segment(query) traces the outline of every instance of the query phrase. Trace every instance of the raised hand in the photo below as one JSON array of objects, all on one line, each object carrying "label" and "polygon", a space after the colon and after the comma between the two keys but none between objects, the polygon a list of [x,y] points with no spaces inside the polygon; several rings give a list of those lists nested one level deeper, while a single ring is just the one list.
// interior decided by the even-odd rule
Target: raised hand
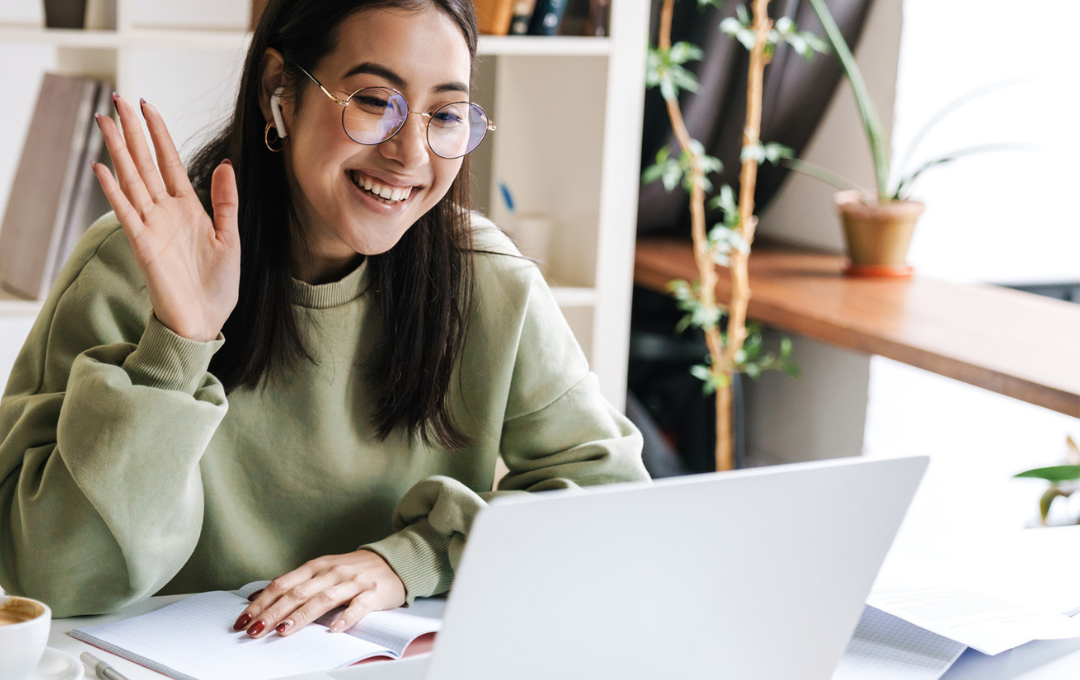
[{"label": "raised hand", "polygon": [[207,214],[193,189],[163,119],[154,107],[142,101],[142,109],[156,153],[160,172],[155,165],[134,105],[113,93],[124,134],[110,116],[96,116],[117,173],[118,184],[104,164],[93,164],[95,173],[133,249],[146,284],[155,315],[161,323],[182,337],[204,342],[214,340],[237,303],[240,273],[240,242],[238,232],[238,194],[234,170],[227,160],[215,170],[210,184],[214,218]]}]

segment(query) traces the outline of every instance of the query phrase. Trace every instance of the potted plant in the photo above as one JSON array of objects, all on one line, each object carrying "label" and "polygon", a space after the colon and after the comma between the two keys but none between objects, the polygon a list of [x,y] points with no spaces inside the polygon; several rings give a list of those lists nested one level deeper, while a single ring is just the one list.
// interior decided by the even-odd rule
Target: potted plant
[{"label": "potted plant", "polygon": [[[1041,497],[1039,505],[1041,524],[1046,527],[1051,506],[1057,498],[1068,498],[1080,488],[1080,448],[1071,437],[1067,437],[1067,459],[1066,464],[1055,466],[1032,469],[1016,474],[1014,478],[1033,478],[1046,480],[1050,485]],[[1075,524],[1080,524],[1080,518],[1076,518]]]},{"label": "potted plant", "polygon": [[846,274],[863,276],[910,276],[913,270],[906,262],[907,251],[917,222],[924,209],[924,204],[909,197],[912,184],[926,170],[971,154],[1016,147],[1009,144],[995,144],[964,148],[930,160],[906,171],[914,149],[936,123],[960,106],[1001,87],[1004,83],[999,83],[962,96],[946,106],[928,121],[914,138],[896,177],[890,177],[890,151],[875,109],[851,51],[823,0],[809,0],[823,27],[828,44],[835,53],[852,88],[861,120],[871,151],[876,181],[876,192],[866,191],[848,180],[817,165],[794,158],[790,150],[779,145],[768,145],[765,151],[777,156],[784,165],[831,184],[841,189],[834,197],[844,230],[849,262]]}]

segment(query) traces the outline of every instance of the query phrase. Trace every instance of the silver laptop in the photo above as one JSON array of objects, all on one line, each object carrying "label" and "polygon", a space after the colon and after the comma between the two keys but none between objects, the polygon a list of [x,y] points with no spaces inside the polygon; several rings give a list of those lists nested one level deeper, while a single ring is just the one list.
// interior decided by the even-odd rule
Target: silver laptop
[{"label": "silver laptop", "polygon": [[441,631],[430,655],[307,675],[303,679],[368,680],[690,679],[699,678],[828,680],[849,641],[869,591],[928,463],[926,456],[884,460],[849,459],[781,466],[532,495],[526,498],[499,499],[477,516],[455,579]]}]

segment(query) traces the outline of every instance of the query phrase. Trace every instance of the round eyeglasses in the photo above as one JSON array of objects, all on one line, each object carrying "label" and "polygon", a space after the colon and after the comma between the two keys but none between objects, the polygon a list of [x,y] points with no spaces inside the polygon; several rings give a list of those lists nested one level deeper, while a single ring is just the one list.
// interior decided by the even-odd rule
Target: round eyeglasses
[{"label": "round eyeglasses", "polygon": [[[333,95],[312,75],[297,65],[331,100],[342,106],[342,124],[345,132],[353,141],[365,145],[377,145],[394,137],[404,126],[410,113],[407,99],[395,89],[386,87],[369,87],[358,90],[344,100]],[[425,130],[429,147],[437,155],[446,159],[455,159],[465,156],[478,146],[488,131],[497,129],[479,105],[469,102],[454,102],[442,106],[432,113],[416,113],[427,119]]]}]

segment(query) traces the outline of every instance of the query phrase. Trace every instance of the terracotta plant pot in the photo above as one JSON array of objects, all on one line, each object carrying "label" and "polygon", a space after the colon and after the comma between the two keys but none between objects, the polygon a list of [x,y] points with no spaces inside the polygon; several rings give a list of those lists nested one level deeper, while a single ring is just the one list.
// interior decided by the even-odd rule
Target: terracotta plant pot
[{"label": "terracotta plant pot", "polygon": [[864,202],[858,191],[843,191],[835,194],[835,200],[844,229],[850,265],[845,273],[858,276],[909,276],[912,272],[912,266],[906,264],[907,253],[916,222],[924,210],[924,204],[917,201],[895,201],[884,205]]}]

